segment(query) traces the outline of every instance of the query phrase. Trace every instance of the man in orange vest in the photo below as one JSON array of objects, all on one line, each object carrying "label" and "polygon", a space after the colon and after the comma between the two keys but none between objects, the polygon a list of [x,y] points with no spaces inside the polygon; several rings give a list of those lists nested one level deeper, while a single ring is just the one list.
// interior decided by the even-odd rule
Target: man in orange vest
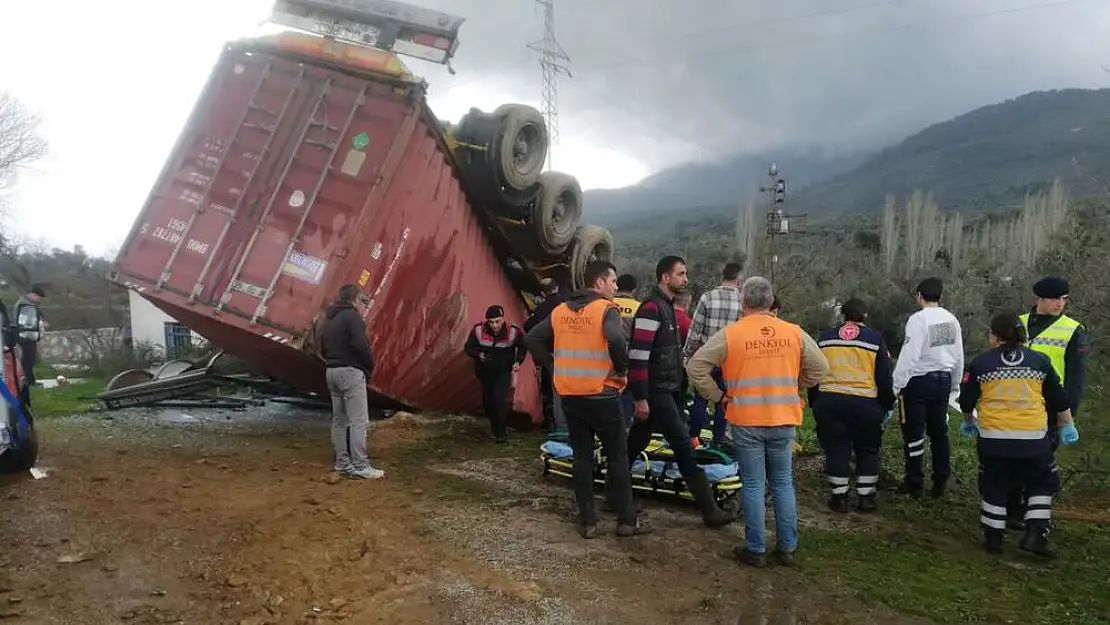
[{"label": "man in orange vest", "polygon": [[[742,562],[759,567],[766,565],[765,518],[765,484],[770,481],[775,514],[777,553],[782,564],[792,566],[798,543],[796,502],[792,472],[792,454],[796,427],[802,424],[803,405],[799,390],[817,385],[828,370],[828,362],[815,341],[798,326],[770,314],[774,299],[771,282],[761,277],[750,277],[741,287],[742,318],[716,334],[690,358],[687,368],[688,374],[697,391],[711,401],[724,403],[743,483],[742,496],[746,520],[746,545],[733,551]],[[722,392],[711,375],[715,367],[720,367],[726,390]]]},{"label": "man in orange vest", "polygon": [[603,452],[608,459],[608,477],[612,503],[618,514],[617,536],[625,537],[650,532],[650,525],[639,522],[634,508],[624,420],[619,400],[621,392],[626,386],[629,361],[627,343],[619,309],[612,299],[616,291],[616,273],[614,265],[607,261],[594,261],[585,266],[584,281],[588,290],[572,294],[546,318],[526,334],[525,343],[536,364],[553,371],[553,383],[566,415],[573,456],[573,482],[578,511],[578,529],[583,538],[592,539],[597,535],[597,520],[594,497],[594,471],[595,433],[601,441]]}]

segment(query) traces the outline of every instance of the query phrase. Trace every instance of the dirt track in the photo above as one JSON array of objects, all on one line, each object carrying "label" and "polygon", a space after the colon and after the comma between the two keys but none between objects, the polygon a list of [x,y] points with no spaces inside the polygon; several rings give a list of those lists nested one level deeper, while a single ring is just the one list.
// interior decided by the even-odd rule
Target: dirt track
[{"label": "dirt track", "polygon": [[[375,424],[371,438],[376,464],[387,471],[387,479],[376,482],[341,481],[330,475],[325,418],[278,409],[243,413],[148,411],[51,420],[40,425],[46,479],[8,479],[0,490],[9,549],[0,554],[0,621],[51,624],[151,623],[248,624],[346,621],[359,624],[460,623],[522,624],[629,623],[741,624],[752,623],[903,623],[911,621],[867,609],[826,589],[810,589],[796,571],[743,569],[728,556],[743,530],[738,526],[715,532],[704,529],[692,509],[681,504],[650,503],[656,534],[618,541],[603,523],[604,536],[587,543],[573,531],[571,491],[562,483],[544,483],[534,452],[540,439],[530,437],[491,453],[480,425],[459,419],[431,420],[403,417]],[[435,462],[438,449],[470,460]],[[802,516],[820,523],[823,516],[807,509]]]}]

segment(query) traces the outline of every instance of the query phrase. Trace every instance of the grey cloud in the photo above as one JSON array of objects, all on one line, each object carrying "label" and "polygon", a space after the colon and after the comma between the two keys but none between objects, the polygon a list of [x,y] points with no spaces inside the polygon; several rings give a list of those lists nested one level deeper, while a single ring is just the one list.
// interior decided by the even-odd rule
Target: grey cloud
[{"label": "grey cloud", "polygon": [[[816,145],[842,149],[879,147],[934,122],[1032,90],[1074,86],[1099,87],[1110,82],[1100,65],[1109,62],[1110,6],[1102,0],[855,0],[785,0],[774,4],[741,0],[644,2],[635,0],[556,0],[558,37],[571,59],[574,78],[560,83],[561,129],[630,152],[656,168],[691,159],[710,159],[725,153],[750,153],[787,146]],[[461,79],[480,82],[483,76],[498,76],[524,94],[538,94],[540,72],[535,55],[524,46],[542,35],[540,10],[529,0],[414,0],[420,4],[467,17],[456,62]]]}]

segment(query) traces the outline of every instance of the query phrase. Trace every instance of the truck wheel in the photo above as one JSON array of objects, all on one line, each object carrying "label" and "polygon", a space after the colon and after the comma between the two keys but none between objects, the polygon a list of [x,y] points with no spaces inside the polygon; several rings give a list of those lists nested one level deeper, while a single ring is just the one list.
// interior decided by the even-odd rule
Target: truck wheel
[{"label": "truck wheel", "polygon": [[499,107],[494,113],[500,123],[496,156],[496,165],[500,174],[500,182],[505,186],[515,190],[524,191],[536,184],[546,161],[549,137],[543,118],[539,111],[530,106],[517,104],[507,104]]},{"label": "truck wheel", "polygon": [[578,227],[573,240],[570,263],[572,283],[574,290],[584,289],[584,273],[587,263],[596,260],[612,260],[614,244],[610,231],[602,227],[593,225],[584,225]]},{"label": "truck wheel", "polygon": [[579,183],[575,177],[561,172],[545,172],[539,176],[540,193],[534,204],[531,217],[539,243],[546,253],[559,254],[565,251],[568,245],[572,242],[582,214],[583,196]]},{"label": "truck wheel", "polygon": [[33,417],[25,404],[23,408],[28,418],[28,429],[25,440],[20,441],[19,446],[0,454],[0,473],[11,474],[30,470],[35,464],[37,460],[39,449]]}]

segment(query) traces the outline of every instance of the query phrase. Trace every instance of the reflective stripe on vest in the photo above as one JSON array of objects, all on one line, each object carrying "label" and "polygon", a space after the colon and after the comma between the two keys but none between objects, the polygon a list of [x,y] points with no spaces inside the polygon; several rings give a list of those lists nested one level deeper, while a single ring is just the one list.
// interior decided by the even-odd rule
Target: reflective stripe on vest
[{"label": "reflective stripe on vest", "polygon": [[559,396],[586,396],[600,394],[606,386],[619,390],[624,388],[626,382],[613,374],[611,361],[603,328],[605,312],[610,308],[617,308],[613,302],[603,298],[592,302],[576,312],[565,303],[556,307],[551,316],[554,339],[554,360],[553,383]]},{"label": "reflective stripe on vest", "polygon": [[475,327],[474,332],[476,338],[480,346],[485,347],[502,348],[511,347],[516,340],[517,332],[517,327],[509,324],[508,329],[505,337],[501,339],[495,339],[492,334],[488,333],[484,323]]},{"label": "reflective stripe on vest", "polygon": [[[1065,315],[1061,315],[1038,335],[1027,342],[1029,348],[1041,353],[1048,357],[1062,385],[1063,384],[1066,372],[1065,356],[1067,346],[1081,323]],[[1029,326],[1029,312],[1019,317],[1028,334]]]},{"label": "reflective stripe on vest", "polygon": [[627,318],[634,317],[641,303],[641,302],[633,298],[621,296],[613,297],[613,302],[617,307],[622,317]]},{"label": "reflective stripe on vest", "polygon": [[878,398],[878,390],[874,374],[877,355],[880,349],[880,345],[859,339],[830,338],[818,343],[829,364],[829,368],[819,385],[820,392],[834,393],[867,398]]},{"label": "reflective stripe on vest", "polygon": [[1003,365],[994,370],[979,374],[978,379],[981,390],[980,398],[977,406],[980,437],[984,439],[1039,440],[1047,435],[1047,418],[1042,390],[1045,374],[1041,371],[1022,364],[1020,360],[1012,366]]},{"label": "reflective stripe on vest", "polygon": [[727,397],[726,418],[730,424],[740,426],[796,426],[802,423],[803,403],[799,394],[798,381],[801,366],[802,334],[800,327],[769,315],[751,315],[725,327],[727,354],[721,366]]}]

